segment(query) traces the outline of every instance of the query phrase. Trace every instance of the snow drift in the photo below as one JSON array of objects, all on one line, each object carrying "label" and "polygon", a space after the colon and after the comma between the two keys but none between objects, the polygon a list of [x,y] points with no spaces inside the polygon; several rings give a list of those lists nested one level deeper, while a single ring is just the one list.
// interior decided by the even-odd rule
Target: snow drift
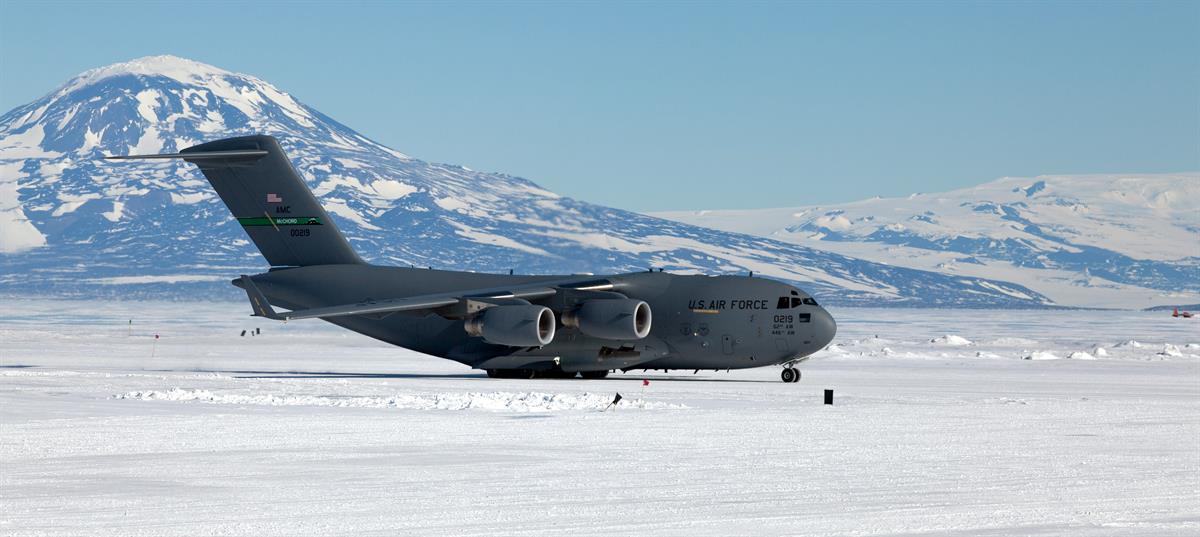
[{"label": "snow drift", "polygon": [[[453,392],[430,394],[407,394],[382,397],[297,395],[217,393],[202,389],[186,389],[177,387],[164,391],[151,390],[129,392],[115,395],[113,399],[126,399],[148,401],[172,401],[235,405],[376,408],[416,410],[479,410],[508,412],[600,411],[608,407],[614,399],[613,395],[588,393],[576,394],[529,392]],[[618,404],[619,409],[686,409],[685,405],[648,401],[641,399],[622,399]]]}]

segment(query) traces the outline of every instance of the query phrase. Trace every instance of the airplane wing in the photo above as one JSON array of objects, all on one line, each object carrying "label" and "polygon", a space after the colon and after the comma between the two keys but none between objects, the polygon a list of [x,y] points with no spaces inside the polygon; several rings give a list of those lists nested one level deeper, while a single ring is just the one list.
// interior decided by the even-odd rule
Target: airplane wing
[{"label": "airplane wing", "polygon": [[463,301],[473,299],[492,299],[515,298],[528,299],[552,296],[562,289],[585,291],[605,291],[614,289],[614,284],[606,279],[576,278],[498,288],[476,289],[366,302],[281,312],[277,312],[250,278],[243,274],[239,279],[247,293],[255,316],[284,321],[295,319],[321,318],[432,309],[458,304]]}]

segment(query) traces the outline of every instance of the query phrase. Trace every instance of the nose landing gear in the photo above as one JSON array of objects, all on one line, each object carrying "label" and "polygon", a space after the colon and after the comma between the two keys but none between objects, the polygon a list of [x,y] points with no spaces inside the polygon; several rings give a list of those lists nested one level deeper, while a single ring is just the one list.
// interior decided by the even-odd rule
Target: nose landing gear
[{"label": "nose landing gear", "polygon": [[801,375],[800,371],[789,365],[781,371],[781,380],[785,383],[794,383],[799,382]]}]

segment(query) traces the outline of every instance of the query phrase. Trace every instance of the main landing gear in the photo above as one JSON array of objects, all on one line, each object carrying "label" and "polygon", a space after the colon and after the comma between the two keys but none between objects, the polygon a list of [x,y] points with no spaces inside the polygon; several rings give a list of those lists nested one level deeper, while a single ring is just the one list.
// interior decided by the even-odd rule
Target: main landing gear
[{"label": "main landing gear", "polygon": [[786,383],[794,383],[799,382],[801,375],[800,371],[796,369],[789,364],[781,371],[781,380]]}]

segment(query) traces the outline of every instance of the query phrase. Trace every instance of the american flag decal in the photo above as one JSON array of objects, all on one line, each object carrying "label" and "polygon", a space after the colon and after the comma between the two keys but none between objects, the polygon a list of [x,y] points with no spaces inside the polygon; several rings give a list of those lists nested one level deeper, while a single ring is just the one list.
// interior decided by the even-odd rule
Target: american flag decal
[{"label": "american flag decal", "polygon": [[268,193],[266,199],[268,203],[282,203],[283,199],[275,193]]}]

